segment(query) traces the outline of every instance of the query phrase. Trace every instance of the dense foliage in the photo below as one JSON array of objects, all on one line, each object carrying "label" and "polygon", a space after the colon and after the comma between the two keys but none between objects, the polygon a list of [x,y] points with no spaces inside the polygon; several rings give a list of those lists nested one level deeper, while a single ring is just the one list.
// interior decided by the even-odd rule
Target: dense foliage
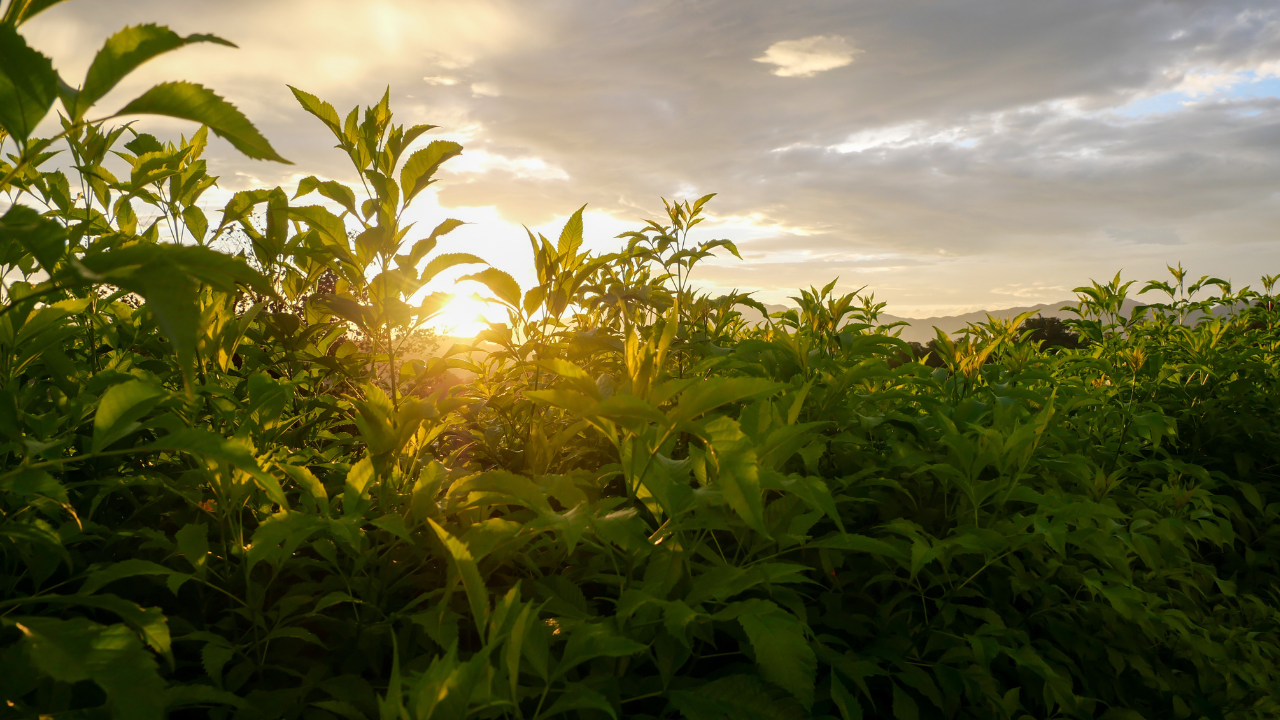
[{"label": "dense foliage", "polygon": [[[330,129],[360,178],[358,188],[309,176],[291,193],[279,188],[237,193],[214,226],[199,203],[214,181],[201,158],[209,128],[252,158],[281,159],[237,110],[204,87],[160,84],[121,111],[187,118],[205,127],[174,144],[85,114],[138,63],[189,42],[223,42],[148,25],[125,29],[108,41],[76,90],[20,38],[18,25],[53,2],[12,0],[0,23],[0,125],[5,129],[0,244],[0,717],[408,719],[499,718],[1148,718],[1268,718],[1280,713],[1277,462],[1280,458],[1280,316],[1268,277],[1264,295],[1182,272],[1142,289],[1166,296],[1129,317],[1121,313],[1131,282],[1084,286],[1070,336],[1053,324],[994,320],[932,343],[933,367],[880,323],[874,298],[813,288],[758,327],[738,313],[751,298],[702,296],[688,280],[698,261],[732,244],[689,239],[709,198],[667,205],[668,217],[626,234],[625,250],[600,256],[584,252],[581,209],[555,242],[531,234],[538,285],[526,289],[473,255],[435,251],[454,220],[425,233],[402,219],[458,144],[414,144],[431,126],[394,126],[387,100],[343,118],[328,104],[295,88],[296,99]],[[404,354],[449,298],[421,291],[441,271],[467,263],[509,315],[467,346],[430,359]],[[30,133],[59,99],[63,131],[48,141]],[[436,381],[453,369],[474,372],[476,380],[449,388]],[[233,230],[245,244],[239,256],[219,251]]]}]

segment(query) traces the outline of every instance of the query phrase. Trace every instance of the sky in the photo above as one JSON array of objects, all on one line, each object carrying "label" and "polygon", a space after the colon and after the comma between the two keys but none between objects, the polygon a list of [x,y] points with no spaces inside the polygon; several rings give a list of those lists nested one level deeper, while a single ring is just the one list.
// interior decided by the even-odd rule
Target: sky
[{"label": "sky", "polygon": [[[839,278],[838,289],[873,291],[894,315],[924,317],[1064,300],[1089,279],[1161,277],[1169,263],[1259,289],[1259,275],[1280,272],[1280,3],[1271,1],[1133,0],[815,0],[544,0],[537,2],[418,0],[74,0],[42,14],[23,28],[28,38],[74,84],[106,37],[126,25],[155,21],[181,33],[214,32],[240,47],[192,46],[151,62],[102,101],[112,111],[156,82],[181,79],[205,84],[239,106],[293,166],[247,160],[216,139],[206,154],[220,189],[206,197],[218,208],[235,190],[295,183],[309,174],[359,184],[325,127],[302,111],[285,85],[296,85],[346,110],[376,102],[389,85],[396,122],[441,125],[424,139],[457,139],[465,152],[446,166],[419,216],[424,225],[449,216],[471,222],[448,237],[443,250],[475,252],[529,285],[533,274],[524,225],[554,238],[567,216],[585,203],[587,246],[605,252],[621,245],[616,235],[662,215],[661,198],[688,199],[715,192],[700,237],[733,239],[745,258],[717,257],[696,269],[693,281],[711,291],[752,290],[765,302],[782,302],[797,289]],[[192,130],[178,121],[146,120],[139,125],[163,137]]]}]

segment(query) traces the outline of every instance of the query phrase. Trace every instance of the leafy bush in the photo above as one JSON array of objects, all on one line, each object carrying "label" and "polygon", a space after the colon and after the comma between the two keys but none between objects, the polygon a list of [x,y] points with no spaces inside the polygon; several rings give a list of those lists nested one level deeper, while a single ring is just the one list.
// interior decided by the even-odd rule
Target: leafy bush
[{"label": "leafy bush", "polygon": [[[0,697],[0,717],[481,718],[1265,718],[1280,712],[1277,626],[1279,317],[1272,297],[1202,278],[1223,293],[1192,308],[1178,267],[1169,302],[1124,318],[1125,282],[1082,287],[1072,327],[1089,344],[1047,351],[1017,317],[935,340],[936,368],[914,360],[872,297],[812,288],[758,328],[735,309],[759,304],[745,295],[701,295],[688,279],[700,260],[732,243],[689,239],[710,197],[667,205],[667,218],[625,234],[626,248],[599,256],[584,251],[581,208],[555,241],[530,234],[538,285],[527,289],[471,254],[435,252],[452,219],[426,234],[401,220],[459,145],[415,142],[432,126],[394,126],[388,99],[342,118],[331,105],[295,88],[297,101],[330,129],[360,176],[360,189],[308,176],[292,195],[281,188],[236,193],[214,226],[197,201],[215,181],[200,158],[209,129],[254,158],[281,160],[241,114],[208,90],[181,82],[158,85],[121,111],[171,115],[203,124],[176,144],[85,116],[99,98],[142,60],[191,42],[222,42],[144,25],[109,39],[76,91],[16,31],[51,1],[11,2],[0,26],[0,123],[13,150],[0,172],[10,204],[0,221],[5,284],[0,319]],[[470,264],[509,317],[437,359],[404,358],[450,298],[422,291],[444,269]],[[62,132],[47,141],[30,135],[57,98],[63,104]],[[43,169],[63,144],[75,177]],[[476,374],[467,384],[444,381],[452,370]],[[220,253],[233,230],[244,252]],[[105,166],[110,153],[128,166],[119,176]]]}]

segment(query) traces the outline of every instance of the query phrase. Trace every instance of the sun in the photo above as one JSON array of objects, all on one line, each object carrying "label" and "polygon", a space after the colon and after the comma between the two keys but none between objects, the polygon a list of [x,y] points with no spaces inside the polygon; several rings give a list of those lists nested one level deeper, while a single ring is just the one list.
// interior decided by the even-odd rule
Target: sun
[{"label": "sun", "polygon": [[459,337],[472,337],[487,327],[485,319],[486,303],[476,295],[456,295],[431,322],[439,333]]}]

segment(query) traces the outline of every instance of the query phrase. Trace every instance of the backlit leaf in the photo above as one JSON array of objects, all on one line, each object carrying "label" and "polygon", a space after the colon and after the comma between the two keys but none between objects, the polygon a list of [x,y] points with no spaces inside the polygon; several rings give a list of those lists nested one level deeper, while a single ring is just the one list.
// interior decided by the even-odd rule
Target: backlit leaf
[{"label": "backlit leaf", "polygon": [[160,115],[193,121],[207,126],[217,135],[227,140],[239,151],[250,158],[291,164],[278,155],[268,142],[239,110],[233,105],[211,91],[197,84],[186,82],[170,82],[157,85],[122,108],[116,115],[143,114]]}]

